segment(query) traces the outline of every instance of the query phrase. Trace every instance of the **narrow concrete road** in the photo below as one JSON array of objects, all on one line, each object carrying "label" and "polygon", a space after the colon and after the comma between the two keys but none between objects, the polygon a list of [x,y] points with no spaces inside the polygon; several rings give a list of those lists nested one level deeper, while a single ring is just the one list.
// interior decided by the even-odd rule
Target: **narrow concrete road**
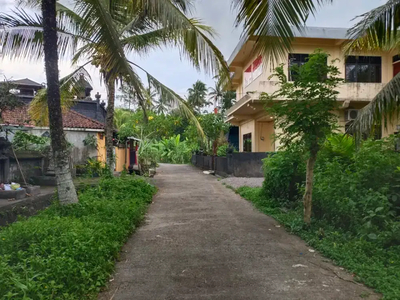
[{"label": "narrow concrete road", "polygon": [[252,205],[221,184],[215,177],[203,173],[191,166],[179,165],[161,165],[155,180],[159,190],[149,210],[146,221],[130,239],[124,247],[120,262],[117,263],[116,272],[107,290],[100,295],[99,299],[127,300],[192,299],[256,300],[261,299],[336,299],[379,299],[380,297],[362,285],[352,282],[351,276],[315,252],[313,254],[302,240],[288,233],[273,219],[255,210]]}]

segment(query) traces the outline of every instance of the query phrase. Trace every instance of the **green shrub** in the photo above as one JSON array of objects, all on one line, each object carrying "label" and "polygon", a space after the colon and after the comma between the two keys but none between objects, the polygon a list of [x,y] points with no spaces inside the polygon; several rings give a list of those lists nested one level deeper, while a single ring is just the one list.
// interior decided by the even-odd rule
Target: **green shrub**
[{"label": "green shrub", "polygon": [[172,137],[168,139],[164,138],[155,145],[158,150],[159,161],[166,163],[183,164],[190,162],[191,157],[192,149],[189,145],[187,140],[181,141],[181,136],[179,135]]},{"label": "green shrub", "polygon": [[[398,271],[400,267],[400,154],[395,151],[395,137],[378,140],[366,140],[356,149],[353,139],[342,135],[332,135],[326,142],[319,153],[314,175],[312,222],[310,227],[304,226],[302,219],[302,197],[304,181],[304,157],[295,149],[279,152],[275,155],[264,160],[265,179],[262,189],[242,188],[238,190],[242,196],[250,200],[262,211],[273,216],[292,231],[299,234],[311,245],[317,247],[327,255],[357,274],[362,281],[384,293],[386,299],[398,299],[400,282]],[[297,187],[295,194],[290,192],[293,181]]]},{"label": "green shrub", "polygon": [[281,151],[275,154],[271,154],[263,160],[263,166],[265,178],[263,185],[263,190],[267,198],[276,199],[284,202],[287,204],[296,200],[301,196],[300,194],[299,187],[305,180],[305,170],[304,155],[300,152],[298,148],[292,148],[285,151]]},{"label": "green shrub", "polygon": [[[395,300],[399,299],[400,291],[400,279],[399,275],[400,263],[400,246],[388,247],[384,244],[378,242],[379,236],[377,240],[366,237],[361,238],[345,230],[331,226],[326,220],[314,219],[310,226],[304,226],[302,209],[299,207],[290,210],[281,208],[281,203],[266,197],[261,188],[242,187],[237,190],[240,195],[253,203],[256,208],[265,213],[272,216],[286,227],[289,231],[298,235],[304,239],[309,245],[317,249],[326,256],[334,260],[335,263],[345,267],[354,274],[357,281],[361,281],[373,288],[384,295],[384,299],[391,299]],[[399,223],[397,223],[397,231],[399,227]]]},{"label": "green shrub", "polygon": [[82,299],[95,298],[101,287],[105,285],[114,268],[114,261],[127,238],[142,219],[156,189],[144,181],[133,178],[129,176],[119,178],[103,179],[98,187],[85,190],[79,196],[80,203],[67,206],[62,206],[54,204],[37,215],[28,219],[19,221],[0,231],[0,295],[3,295],[2,299]]},{"label": "green shrub", "polygon": [[[327,155],[321,155],[316,168],[314,190],[314,218],[323,219],[338,228],[344,228],[360,235],[369,236],[392,236],[384,232],[387,230],[392,231],[393,224],[400,215],[396,209],[397,204],[398,184],[400,180],[400,173],[397,168],[400,164],[400,155],[394,151],[394,137],[378,140],[366,140],[361,146],[350,158],[343,159],[341,153],[334,157]],[[330,150],[323,149],[322,153]]]},{"label": "green shrub", "polygon": [[229,144],[224,144],[220,146],[219,146],[217,150],[217,156],[221,157],[225,157],[227,154],[229,146]]}]

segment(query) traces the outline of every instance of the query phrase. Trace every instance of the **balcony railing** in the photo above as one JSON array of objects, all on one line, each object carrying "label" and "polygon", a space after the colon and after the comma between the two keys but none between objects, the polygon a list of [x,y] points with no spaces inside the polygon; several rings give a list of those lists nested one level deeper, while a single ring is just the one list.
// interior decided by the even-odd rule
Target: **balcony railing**
[{"label": "balcony railing", "polygon": [[[385,85],[384,83],[342,83],[338,88],[339,93],[338,98],[339,100],[362,101],[371,101],[376,95]],[[248,86],[244,88],[243,93],[237,95],[237,99],[240,101],[244,96],[249,94],[252,95],[252,99],[257,94],[264,92],[270,94],[276,92],[279,88],[278,81],[255,81]]]}]

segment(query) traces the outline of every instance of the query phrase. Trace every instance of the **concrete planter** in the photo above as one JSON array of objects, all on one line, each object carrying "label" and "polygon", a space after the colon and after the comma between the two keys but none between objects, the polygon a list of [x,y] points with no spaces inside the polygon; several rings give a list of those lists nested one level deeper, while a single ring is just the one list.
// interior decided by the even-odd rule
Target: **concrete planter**
[{"label": "concrete planter", "polygon": [[18,200],[22,199],[26,197],[26,191],[23,187],[21,190],[4,191],[0,191],[0,199],[3,200],[14,199]]}]

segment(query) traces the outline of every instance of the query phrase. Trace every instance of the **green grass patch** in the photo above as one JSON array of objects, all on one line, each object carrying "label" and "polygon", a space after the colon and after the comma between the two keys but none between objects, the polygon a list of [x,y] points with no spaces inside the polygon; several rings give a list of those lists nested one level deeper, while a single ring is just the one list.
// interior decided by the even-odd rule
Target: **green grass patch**
[{"label": "green grass patch", "polygon": [[312,224],[308,227],[304,226],[302,207],[300,206],[290,209],[283,208],[276,202],[265,197],[262,192],[262,188],[240,187],[237,191],[242,197],[252,202],[258,210],[273,217],[285,226],[290,232],[298,235],[302,238],[311,246],[317,249],[326,256],[332,259],[336,264],[344,267],[351,272],[355,274],[355,279],[366,284],[384,295],[384,299],[400,299],[400,246],[384,247],[378,243],[335,228],[324,222],[313,220]]},{"label": "green grass patch", "polygon": [[130,176],[125,176],[118,178],[102,179],[97,187],[87,188],[79,194],[80,203],[67,206],[61,206],[55,203],[34,217],[16,222],[0,231],[0,299],[95,299],[101,288],[105,285],[113,271],[115,260],[118,256],[121,248],[135,228],[141,221],[156,189],[144,181]]}]

